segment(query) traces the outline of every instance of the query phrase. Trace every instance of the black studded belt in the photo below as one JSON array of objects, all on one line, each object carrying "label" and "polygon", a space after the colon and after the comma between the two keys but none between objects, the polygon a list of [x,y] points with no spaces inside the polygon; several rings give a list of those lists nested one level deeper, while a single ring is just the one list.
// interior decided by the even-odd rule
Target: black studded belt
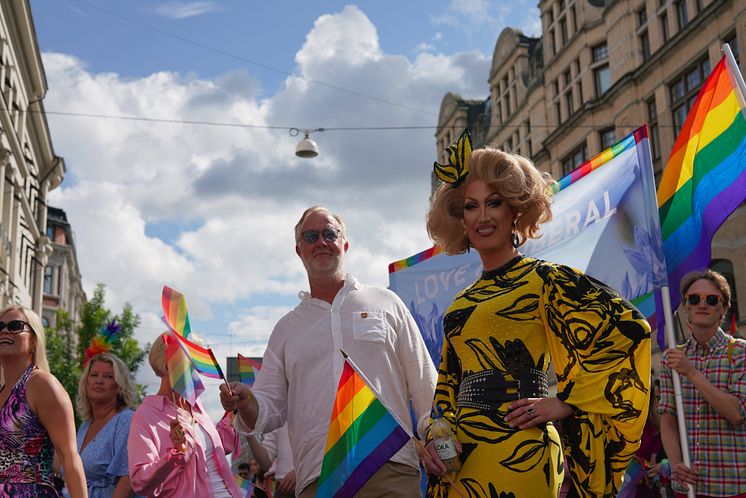
[{"label": "black studded belt", "polygon": [[465,376],[461,381],[457,401],[458,407],[473,408],[484,410],[495,411],[504,403],[524,398],[541,398],[549,396],[548,379],[547,374],[543,371],[531,368],[521,372],[517,379],[505,379],[506,372],[498,370],[486,370]]}]

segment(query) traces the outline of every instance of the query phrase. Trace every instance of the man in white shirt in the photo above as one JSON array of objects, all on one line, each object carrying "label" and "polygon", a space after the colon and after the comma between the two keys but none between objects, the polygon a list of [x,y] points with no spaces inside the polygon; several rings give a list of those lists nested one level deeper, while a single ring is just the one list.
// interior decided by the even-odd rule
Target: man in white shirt
[{"label": "man in white shirt", "polygon": [[[239,430],[267,433],[280,427],[287,421],[297,480],[296,494],[302,498],[314,496],[324,454],[330,417],[344,361],[339,348],[348,353],[379,394],[382,402],[402,424],[410,419],[409,403],[411,399],[421,435],[428,422],[437,375],[415,322],[401,300],[389,290],[360,284],[353,276],[342,272],[343,258],[349,247],[343,220],[322,207],[315,206],[306,210],[295,228],[296,252],[302,260],[308,276],[310,292],[300,292],[301,303],[278,322],[271,336],[264,356],[262,369],[252,390],[240,383],[232,384],[233,395],[221,384],[221,400],[226,410],[239,410],[236,424]],[[356,497],[420,496],[419,462],[414,441],[410,441],[366,483]]]}]

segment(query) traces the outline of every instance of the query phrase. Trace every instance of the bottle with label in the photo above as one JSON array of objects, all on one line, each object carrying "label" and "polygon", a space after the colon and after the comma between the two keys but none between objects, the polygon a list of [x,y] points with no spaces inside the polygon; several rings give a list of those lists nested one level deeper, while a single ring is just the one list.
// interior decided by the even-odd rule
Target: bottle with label
[{"label": "bottle with label", "polygon": [[456,444],[454,436],[449,424],[443,417],[442,409],[438,406],[433,406],[431,432],[435,448],[439,457],[447,468],[449,472],[456,472],[460,470],[461,464],[456,448]]}]

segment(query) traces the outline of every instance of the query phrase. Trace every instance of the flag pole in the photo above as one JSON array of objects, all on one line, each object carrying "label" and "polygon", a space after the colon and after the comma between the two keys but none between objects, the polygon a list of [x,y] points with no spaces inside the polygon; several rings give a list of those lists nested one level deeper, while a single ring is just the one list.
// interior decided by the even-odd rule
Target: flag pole
[{"label": "flag pole", "polygon": [[385,404],[381,399],[380,393],[375,388],[346,352],[340,348],[339,351],[343,356],[345,361],[349,363],[350,365],[358,374],[379,400],[389,412],[392,416],[407,434],[408,436],[416,441],[416,439],[406,424],[401,421],[396,414],[392,413],[390,409]]},{"label": "flag pole", "polygon": [[210,356],[216,367],[221,378],[225,384],[228,390],[230,395],[233,396],[233,392],[229,384],[226,379],[218,361],[217,361],[211,348],[207,348],[208,353],[209,352]]},{"label": "flag pole", "polygon": [[[674,391],[675,403],[682,461],[689,469],[692,469],[689,451],[688,440],[682,395],[680,375],[675,369],[671,369]],[[673,315],[671,307],[670,293],[668,286],[662,286],[661,291],[665,321],[664,328],[667,347],[672,348],[676,347],[676,341],[673,328]],[[695,493],[692,484],[687,484],[687,494],[688,498],[695,498]]]},{"label": "flag pole", "polygon": [[[732,75],[732,81],[739,89],[742,98],[746,99],[746,84],[736,61],[729,45],[730,44],[724,43],[721,49],[725,56],[726,60],[732,71],[728,73]],[[742,112],[746,118],[746,109],[742,107]]]}]

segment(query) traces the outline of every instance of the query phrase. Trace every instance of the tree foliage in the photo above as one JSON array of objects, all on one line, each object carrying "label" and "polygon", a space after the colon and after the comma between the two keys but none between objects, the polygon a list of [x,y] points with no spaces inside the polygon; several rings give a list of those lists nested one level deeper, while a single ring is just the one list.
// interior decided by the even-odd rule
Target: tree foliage
[{"label": "tree foliage", "polygon": [[[134,331],[140,322],[140,318],[129,304],[125,304],[120,314],[115,314],[105,306],[105,288],[103,284],[98,284],[95,289],[92,298],[83,305],[79,325],[73,322],[66,311],[58,309],[55,327],[47,328],[47,351],[51,372],[58,378],[70,395],[72,399],[76,400],[79,379],[82,372],[82,364],[85,357],[85,352],[94,337],[113,319],[121,328],[111,352],[120,358],[128,366],[133,380],[137,371],[144,360],[145,352],[134,338]],[[144,390],[143,386],[136,384],[138,397],[142,397]]]}]

